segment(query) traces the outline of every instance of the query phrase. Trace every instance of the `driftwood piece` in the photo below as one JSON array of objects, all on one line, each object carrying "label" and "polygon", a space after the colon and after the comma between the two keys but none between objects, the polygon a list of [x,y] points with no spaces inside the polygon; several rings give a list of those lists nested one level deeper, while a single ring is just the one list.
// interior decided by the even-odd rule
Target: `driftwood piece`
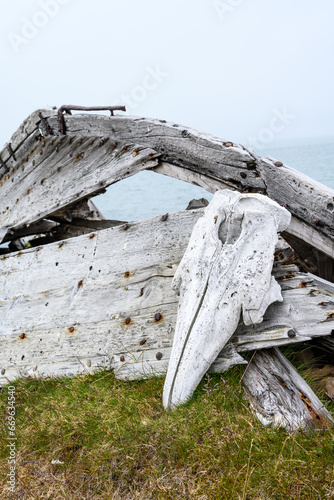
[{"label": "driftwood piece", "polygon": [[243,380],[251,405],[254,409],[259,420],[265,425],[270,425],[276,427],[282,427],[291,432],[301,429],[322,428],[334,423],[333,418],[313,392],[305,381],[298,373],[292,365],[277,348],[257,351],[246,369]]},{"label": "driftwood piece", "polygon": [[[0,152],[1,160],[6,163],[7,168],[11,168],[15,165],[15,160],[12,153],[16,154],[26,140],[37,131],[39,131],[43,137],[58,132],[52,130],[47,120],[52,116],[57,116],[56,110],[51,108],[43,108],[35,111],[28,116],[14,133],[9,141]],[[47,127],[48,131],[45,131]]]},{"label": "driftwood piece", "polygon": [[49,236],[48,243],[58,241],[104,229],[126,224],[126,221],[112,220],[107,220],[96,206],[91,200],[82,200],[82,201],[71,206],[65,209],[60,210],[54,213],[51,217],[51,219],[58,222],[57,226],[54,228]]},{"label": "driftwood piece", "polygon": [[[5,374],[0,376],[0,383],[4,384],[24,373],[41,376],[52,375],[74,375],[80,371],[94,370],[101,365],[117,369],[118,378],[138,378],[152,371],[150,363],[134,362],[144,352],[150,351],[157,364],[168,362],[176,321],[178,298],[170,287],[178,265],[184,254],[195,224],[203,212],[199,209],[171,214],[166,218],[158,217],[97,232],[63,241],[2,256],[0,260],[0,331],[1,347],[0,370],[5,369]],[[247,327],[240,325],[231,340],[238,352],[309,340],[330,334],[334,324],[329,315],[334,309],[328,289],[334,294],[334,286],[323,281],[316,281],[306,273],[299,273],[295,266],[282,267],[276,266],[274,273],[281,287],[284,300],[269,307],[261,324]],[[158,352],[163,353],[161,359],[154,358]]]},{"label": "driftwood piece", "polygon": [[42,219],[42,220],[20,229],[15,231],[8,231],[6,236],[3,240],[4,243],[8,241],[14,240],[38,234],[44,233],[48,233],[57,227],[57,223],[46,219]]},{"label": "driftwood piece", "polygon": [[[206,185],[217,180],[220,188],[224,186],[244,191],[251,190],[259,190],[280,204],[286,206],[292,215],[292,223],[287,232],[301,236],[303,240],[334,259],[334,230],[333,223],[334,201],[334,191],[299,172],[270,158],[260,158],[253,151],[238,144],[205,134],[186,127],[164,121],[124,116],[108,117],[96,115],[76,115],[65,117],[67,134],[100,135],[147,145],[161,154],[160,161],[181,168],[181,170],[170,169],[170,176],[187,170],[187,181],[192,183],[192,172],[196,173],[193,182],[201,185],[201,175]],[[55,129],[57,121],[52,116],[49,121]],[[318,233],[322,233],[322,240],[315,238]]]},{"label": "driftwood piece", "polygon": [[16,164],[6,175],[0,184],[0,240],[4,238],[8,230],[15,231],[44,218],[48,218],[62,209],[70,207],[77,202],[100,192],[107,186],[144,169],[157,164],[155,151],[149,148],[126,143],[117,143],[112,139],[101,139],[101,137],[47,137],[41,140],[40,132],[35,132],[36,136],[30,136],[16,154]]},{"label": "driftwood piece", "polygon": [[278,239],[277,232],[285,229],[290,221],[290,213],[268,198],[258,194],[243,195],[229,190],[218,191],[195,226],[187,248],[173,280],[172,287],[180,297],[177,320],[172,352],[164,388],[163,401],[165,409],[185,403],[191,396],[202,378],[236,330],[242,312],[244,325],[261,323],[265,312],[271,303],[283,300],[279,286],[271,274],[273,265],[275,246]]},{"label": "driftwood piece", "polygon": [[59,210],[52,215],[52,219],[60,222],[71,223],[75,220],[100,221],[105,220],[105,218],[98,208],[96,206],[92,200],[88,199],[84,199],[79,202],[75,203],[68,208],[64,208]]}]

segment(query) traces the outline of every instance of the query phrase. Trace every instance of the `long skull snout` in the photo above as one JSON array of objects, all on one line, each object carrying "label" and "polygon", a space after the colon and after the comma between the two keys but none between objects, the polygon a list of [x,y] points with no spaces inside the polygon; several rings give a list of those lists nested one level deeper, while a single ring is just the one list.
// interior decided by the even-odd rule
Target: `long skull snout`
[{"label": "long skull snout", "polygon": [[271,274],[278,231],[284,230],[290,224],[290,216],[289,212],[267,197],[256,194],[240,194],[228,190],[218,191],[195,226],[186,251],[173,280],[172,287],[180,296],[174,341],[163,393],[163,404],[166,409],[182,404],[190,398],[205,373],[215,360],[238,326],[241,314],[246,325],[260,323],[267,308],[273,302],[282,300],[280,288]]}]

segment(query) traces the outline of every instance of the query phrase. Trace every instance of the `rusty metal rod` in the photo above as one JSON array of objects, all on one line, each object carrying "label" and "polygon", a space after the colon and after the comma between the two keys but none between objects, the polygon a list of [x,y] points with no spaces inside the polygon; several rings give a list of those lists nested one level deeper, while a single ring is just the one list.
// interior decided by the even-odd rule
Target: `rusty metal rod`
[{"label": "rusty metal rod", "polygon": [[71,105],[62,105],[58,110],[58,129],[61,134],[66,134],[66,128],[64,118],[64,112],[71,114],[71,111],[104,111],[109,110],[113,117],[113,111],[119,110],[122,111],[126,111],[125,106],[90,106],[90,107]]}]

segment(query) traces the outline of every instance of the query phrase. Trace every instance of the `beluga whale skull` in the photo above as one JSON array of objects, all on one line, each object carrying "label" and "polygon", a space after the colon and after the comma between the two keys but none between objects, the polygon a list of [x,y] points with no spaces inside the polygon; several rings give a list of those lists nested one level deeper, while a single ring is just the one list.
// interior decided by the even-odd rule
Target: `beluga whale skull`
[{"label": "beluga whale skull", "polygon": [[242,316],[245,325],[261,323],[266,310],[271,303],[283,300],[280,287],[271,274],[273,264],[275,247],[278,237],[277,233],[288,227],[291,217],[289,212],[268,197],[258,194],[242,194],[229,190],[217,191],[194,228],[187,249],[173,279],[172,288],[180,296],[176,326],[171,355],[163,392],[163,404],[166,409],[175,407],[187,401],[191,396],[204,375],[208,370],[235,331]]}]

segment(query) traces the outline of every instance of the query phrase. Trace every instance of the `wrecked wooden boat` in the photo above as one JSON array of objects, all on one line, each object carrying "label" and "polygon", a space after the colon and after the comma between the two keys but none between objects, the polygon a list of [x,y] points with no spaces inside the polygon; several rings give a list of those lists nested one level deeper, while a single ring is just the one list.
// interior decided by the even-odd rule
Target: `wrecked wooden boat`
[{"label": "wrecked wooden boat", "polygon": [[[112,116],[87,114],[94,109],[63,105],[60,109],[40,109],[29,116],[0,153],[0,241],[9,243],[9,249],[2,249],[0,260],[1,384],[26,376],[61,376],[93,371],[102,367],[113,369],[118,378],[132,379],[165,373],[169,365],[178,313],[179,298],[170,286],[185,254],[195,226],[206,210],[202,208],[167,214],[137,222],[106,220],[90,199],[112,184],[146,169],[198,185],[213,193],[222,190],[239,192],[243,195],[263,195],[288,211],[292,218],[281,231],[283,238],[277,243],[273,274],[279,286],[283,301],[269,304],[260,323],[238,321],[235,330],[209,367],[214,372],[224,371],[235,364],[246,364],[241,352],[266,350],[263,363],[273,363],[289,380],[289,384],[268,381],[267,395],[274,391],[275,384],[280,383],[280,397],[292,400],[299,396],[299,420],[293,417],[293,405],[286,405],[283,419],[281,404],[266,410],[258,402],[264,400],[255,386],[257,359],[248,365],[244,380],[252,403],[263,422],[285,426],[290,430],[307,425],[322,425],[332,419],[314,393],[299,380],[293,389],[291,380],[299,378],[292,367],[276,346],[315,340],[327,350],[333,349],[334,291],[334,191],[272,158],[261,158],[246,147],[161,120],[114,115],[118,107],[107,107]],[[82,110],[81,114],[68,114],[73,110]]]}]

